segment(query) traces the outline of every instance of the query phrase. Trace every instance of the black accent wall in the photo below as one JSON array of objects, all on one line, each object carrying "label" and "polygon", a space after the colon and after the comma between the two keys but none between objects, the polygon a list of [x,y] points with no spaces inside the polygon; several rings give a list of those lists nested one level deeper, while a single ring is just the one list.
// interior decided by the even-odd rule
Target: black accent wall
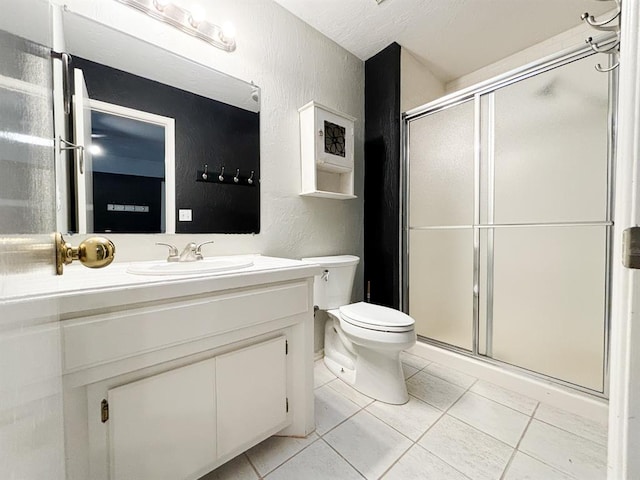
[{"label": "black accent wall", "polygon": [[90,98],[168,117],[175,118],[176,138],[176,220],[180,208],[192,210],[193,222],[176,222],[176,233],[258,233],[260,229],[260,187],[258,181],[252,187],[212,183],[196,182],[197,170],[202,170],[205,163],[209,165],[209,171],[215,172],[224,164],[226,173],[234,173],[240,168],[240,175],[246,178],[252,170],[256,179],[260,178],[259,114],[245,110],[81,58],[74,57],[73,66],[83,70]]},{"label": "black accent wall", "polygon": [[370,299],[372,303],[393,307],[400,308],[400,231],[401,227],[399,214],[400,204],[400,147],[401,143],[400,128],[400,62],[401,48],[397,43],[393,43],[365,62],[365,168],[364,191],[364,288],[366,293],[370,281]]},{"label": "black accent wall", "polygon": [[[161,233],[161,190],[164,186],[162,179],[151,177],[94,172],[93,176],[94,202],[94,232],[99,233]],[[149,211],[129,211],[134,206],[144,207]],[[108,209],[108,205],[119,205],[118,209]],[[121,210],[124,206],[125,210]]]}]

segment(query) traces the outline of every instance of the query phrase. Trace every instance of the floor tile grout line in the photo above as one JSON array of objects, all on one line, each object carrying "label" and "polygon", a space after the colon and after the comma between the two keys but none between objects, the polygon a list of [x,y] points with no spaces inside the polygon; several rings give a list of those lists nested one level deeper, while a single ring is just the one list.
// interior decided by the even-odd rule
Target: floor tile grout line
[{"label": "floor tile grout line", "polygon": [[[289,457],[267,472],[262,476],[259,473],[256,468],[251,461],[250,457],[247,454],[247,457],[254,468],[259,477],[263,478],[269,475],[279,468],[302,452],[315,443],[320,439],[320,436]],[[308,436],[313,434],[313,432],[308,435]],[[290,437],[282,437],[285,438],[292,438]],[[268,437],[271,438],[273,437]]]},{"label": "floor tile grout line", "polygon": [[[487,432],[476,426],[453,414],[448,414],[457,420],[501,442],[507,445],[512,448],[516,448],[509,444],[505,441],[488,432]],[[511,410],[514,412],[529,418],[529,420],[533,418],[533,415],[530,416],[524,413],[510,408],[504,405],[485,397],[481,397],[486,400],[490,401],[495,404]],[[472,391],[468,391],[463,394],[464,397],[467,393],[476,394]],[[528,420],[527,424],[528,426],[529,422]],[[458,403],[458,401],[455,402]]]},{"label": "floor tile grout line", "polygon": [[415,442],[411,442],[413,443],[400,455],[398,457],[387,469],[383,471],[383,472],[378,478],[378,480],[382,479],[411,449],[415,447]]},{"label": "floor tile grout line", "polygon": [[261,480],[265,477],[264,476],[260,474],[248,455],[246,451],[243,454],[244,456],[247,460],[249,464],[257,476],[259,480]]},{"label": "floor tile grout line", "polygon": [[[354,466],[336,449],[323,437],[359,413],[364,411],[382,423],[400,434],[411,442],[407,449],[385,470],[379,478],[382,478],[399,460],[412,448],[416,445],[418,440],[414,440],[408,437],[408,436],[391,425],[371,412],[367,410],[367,407],[374,404],[377,401],[375,400],[370,403],[359,410],[349,417],[345,419],[330,430],[321,435],[319,435],[322,440],[361,475],[366,478],[362,472],[361,472]],[[423,434],[418,437],[419,439],[434,425],[441,419],[445,412],[436,406],[432,405],[425,401],[414,396],[410,395],[419,401],[441,412],[440,416],[428,428]],[[333,390],[337,393],[341,395],[348,400],[353,401],[349,399],[343,394],[334,389]],[[423,370],[427,366],[431,364],[431,362],[421,369],[416,371],[414,375]],[[460,472],[454,467],[445,462],[448,465],[456,471],[462,474],[462,472]],[[478,380],[476,379],[468,388],[470,388]],[[460,398],[466,393],[466,389],[460,397]],[[334,380],[332,380],[324,385],[327,385]],[[455,404],[459,398],[453,403]],[[336,377],[337,380],[340,377]],[[447,380],[441,379],[445,381]],[[428,452],[432,454],[432,452]]]},{"label": "floor tile grout line", "polygon": [[[392,425],[376,415],[372,412],[368,411],[366,407],[362,410],[364,411],[387,426],[403,436],[404,437],[413,443],[415,443],[415,441],[404,433]],[[440,417],[439,415],[438,420]]]},{"label": "floor tile grout line", "polygon": [[[539,462],[550,468],[563,474],[573,479],[577,479],[574,474],[562,469],[562,467],[556,466],[550,464],[544,459],[537,456],[532,453],[528,453],[517,448],[519,452],[530,457]],[[540,423],[546,423],[542,422],[537,418],[532,417],[532,424],[534,420]],[[605,467],[606,465],[606,458],[605,460]]]},{"label": "floor tile grout line", "polygon": [[[517,446],[514,453],[520,453],[539,462],[548,467],[552,470],[559,472],[568,477],[573,479],[577,478],[573,474],[565,471],[555,466],[551,465],[544,460],[528,453],[524,452],[520,449],[520,445],[524,439],[525,434],[526,434],[534,420],[540,422],[540,418],[535,418],[535,414],[542,403],[543,402],[538,402],[531,416],[531,419],[527,425]],[[511,466],[512,459],[510,459],[507,467],[503,473],[503,477],[507,471],[509,466]],[[502,480],[502,477],[499,478]]]},{"label": "floor tile grout line", "polygon": [[363,478],[367,480],[367,477],[358,469],[353,465],[335,448],[327,441],[323,438],[319,439],[321,440],[332,450],[341,458]]},{"label": "floor tile grout line", "polygon": [[[366,407],[364,407],[358,412],[348,418],[351,418],[361,412],[364,411],[373,417],[387,426],[400,434],[411,442],[411,444],[392,464],[388,469],[384,471],[380,478],[397,462],[405,453],[415,445],[415,441],[408,437],[403,433],[398,430],[389,424],[372,413],[366,410]],[[364,474],[361,472],[346,459],[342,455],[339,451],[332,446],[328,441],[321,437],[329,446],[354,468],[365,478]]]},{"label": "floor tile grout line", "polygon": [[[469,392],[479,396],[498,404],[510,409],[514,411],[530,417],[533,415],[533,411],[537,408],[537,406],[540,402],[532,398],[530,399],[536,402],[535,406],[531,413],[527,413],[505,404],[490,397],[477,392],[477,391]],[[508,388],[504,390],[509,390]],[[530,398],[525,396],[523,397]],[[518,392],[513,392],[516,393]]]},{"label": "floor tile grout line", "polygon": [[[367,407],[376,401],[376,400],[360,392],[341,379],[336,377],[336,379],[331,381],[326,384],[335,392],[341,395],[345,398],[358,406],[362,408],[366,408]],[[338,380],[347,386],[352,389],[358,394],[363,396],[370,400],[366,405],[362,406],[350,398],[342,392],[331,386],[330,384],[335,382],[333,381]]]},{"label": "floor tile grout line", "polygon": [[346,397],[341,393],[333,389],[333,391],[358,407],[357,411],[345,418],[333,427],[322,434],[318,433],[317,426],[315,432],[319,437],[324,439],[325,435],[331,432],[364,409],[366,407],[362,407]]},{"label": "floor tile grout line", "polygon": [[[413,440],[383,420],[379,418],[375,415],[368,411],[366,412],[368,413],[405,437],[409,439],[412,443],[407,450],[401,454],[383,474],[380,478],[386,474],[410,449],[417,445],[419,441],[446,415],[452,407],[458,403],[471,389],[479,380],[479,378],[470,376],[469,377],[473,378],[473,382],[466,387],[459,397],[448,407],[444,410],[442,410],[434,405],[433,405],[428,402],[417,397],[416,398],[426,404],[441,411],[442,413],[434,423],[427,428],[423,434],[419,436],[417,440]],[[470,427],[502,443],[508,447],[513,449],[512,455],[507,463],[507,467],[510,463],[511,459],[515,453],[514,453],[517,449],[513,447],[505,442],[484,431],[477,428],[461,420],[454,416],[452,417]],[[373,403],[373,402],[368,405],[364,407],[361,407],[358,411],[335,426],[324,434],[320,436],[330,447],[331,445],[324,438],[324,436],[332,431],[363,410],[366,410],[367,407]],[[438,458],[450,467],[462,474],[466,476],[463,472],[461,472],[456,468],[445,460],[441,458],[433,452],[419,445],[422,449],[423,448],[431,454]],[[424,372],[428,375],[430,375],[458,388],[465,388],[462,386],[449,381],[437,375],[435,375],[430,372]],[[431,365],[436,362],[431,362],[421,369],[415,372],[412,376],[416,375],[418,373],[423,371],[427,366]],[[345,398],[350,401],[352,401],[346,397],[342,393],[332,389]],[[503,406],[506,408],[511,408],[506,406],[487,398],[487,400],[493,401],[495,403]],[[531,421],[533,417],[533,412],[529,419],[528,426]],[[527,415],[521,412],[517,412],[525,415]],[[360,473],[360,470],[355,469]],[[326,385],[331,382],[327,382]],[[338,453],[337,450],[333,449]],[[515,411],[515,409],[510,409]],[[350,465],[350,463],[345,459]],[[340,455],[343,459],[342,455]],[[506,472],[506,465],[505,470]],[[537,404],[536,407],[537,410]]]},{"label": "floor tile grout line", "polygon": [[[541,423],[551,426],[560,430],[590,442],[602,447],[607,447],[607,441],[603,444],[585,436],[569,430],[551,422],[543,420],[538,417],[531,417],[533,418]],[[607,440],[608,438],[608,432],[607,434]]]},{"label": "floor tile grout line", "polygon": [[[446,460],[442,458],[436,453],[421,445],[419,443],[430,430],[447,415],[450,410],[480,379],[475,378],[474,382],[464,391],[460,397],[453,402],[431,426],[416,440],[415,444],[419,446],[443,462],[447,465],[468,478],[470,477],[451,464]],[[471,428],[492,438],[502,443],[513,450],[512,454],[505,468],[509,465],[511,459],[517,450],[517,448],[515,448],[501,440],[457,418],[452,416],[452,417]],[[529,417],[529,423],[532,421],[533,417]]]},{"label": "floor tile grout line", "polygon": [[518,450],[518,453],[544,465],[552,470],[561,474],[562,475],[567,477],[572,480],[583,480],[577,477],[576,477],[571,473],[564,471],[556,466],[550,464],[543,460],[521,450]]},{"label": "floor tile grout line", "polygon": [[[416,444],[417,443],[422,440],[422,439],[438,422],[442,420],[442,419],[447,413],[469,390],[479,379],[476,379],[452,404],[444,410],[438,409],[442,411],[442,415],[416,440]],[[425,401],[425,403],[431,404]],[[435,405],[434,408],[438,408]],[[429,452],[432,453],[434,452]]]},{"label": "floor tile grout line", "polygon": [[504,478],[512,463],[516,455],[520,451],[519,449],[520,445],[530,426],[534,419],[535,412],[536,412],[541,402],[538,402],[535,407],[533,412],[528,421],[509,459],[504,468],[501,477],[500,475],[500,480],[504,480]]},{"label": "floor tile grout line", "polygon": [[[329,433],[359,413],[364,410],[375,418],[379,420],[413,443],[385,470],[380,478],[388,473],[416,444],[455,470],[460,471],[434,453],[418,444],[424,437],[462,398],[468,392],[481,380],[476,377],[473,382],[464,391],[447,409],[443,410],[414,395],[411,396],[441,412],[440,415],[433,424],[429,426],[425,432],[421,435],[415,441],[405,435],[405,434],[371,412],[367,408],[375,403],[375,400],[364,406],[360,406],[341,392],[331,388],[337,393],[358,406],[360,409],[323,434],[318,436],[335,451],[341,458],[345,458],[324,439],[324,435]],[[558,472],[573,478],[573,475],[563,470],[560,470],[535,456],[532,456],[520,450],[520,445],[531,424],[535,420],[582,439],[599,446],[602,446],[602,444],[589,438],[561,427],[552,423],[540,419],[535,416],[541,402],[537,401],[533,411],[529,414],[517,409],[477,392],[471,392],[481,397],[511,410],[529,417],[527,424],[522,433],[515,448],[505,442],[453,416],[452,417],[473,429],[485,434],[513,449],[513,451],[504,469],[500,478],[503,479],[511,466],[513,460],[518,452],[531,458]],[[427,374],[437,378],[451,385],[462,388],[462,386],[425,370],[429,365],[438,364],[435,362],[431,362],[419,369],[412,365],[402,363],[416,370],[413,374],[404,379],[405,381],[423,371]],[[330,383],[339,378],[338,376],[322,385],[314,388],[314,390]],[[287,461],[303,451],[302,450],[287,460]],[[344,459],[350,465],[354,468],[346,459]],[[466,476],[464,473],[460,472],[462,475]],[[522,396],[526,398],[530,397]]]}]

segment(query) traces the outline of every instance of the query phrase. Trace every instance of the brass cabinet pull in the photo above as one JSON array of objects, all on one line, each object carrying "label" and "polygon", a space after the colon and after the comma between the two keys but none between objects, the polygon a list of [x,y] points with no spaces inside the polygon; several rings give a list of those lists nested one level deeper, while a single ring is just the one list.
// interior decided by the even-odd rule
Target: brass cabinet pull
[{"label": "brass cabinet pull", "polygon": [[71,264],[74,260],[78,260],[85,266],[91,268],[102,268],[108,265],[113,261],[115,254],[115,246],[113,242],[107,238],[98,236],[88,238],[81,242],[78,247],[74,247],[65,241],[60,233],[55,233],[56,253],[56,271],[57,275],[62,275],[64,265]]}]

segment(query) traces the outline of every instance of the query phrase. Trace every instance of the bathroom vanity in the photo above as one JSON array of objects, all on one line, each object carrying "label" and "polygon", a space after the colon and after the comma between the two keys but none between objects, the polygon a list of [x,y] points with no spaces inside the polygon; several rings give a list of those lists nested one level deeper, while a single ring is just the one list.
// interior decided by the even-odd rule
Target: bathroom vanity
[{"label": "bathroom vanity", "polygon": [[115,264],[102,272],[72,267],[66,270],[61,295],[61,323],[67,476],[68,480],[196,479],[273,434],[305,436],[314,431],[313,390],[313,279],[320,267],[293,260],[254,256],[252,266],[217,273],[157,276],[128,274],[131,265]]}]

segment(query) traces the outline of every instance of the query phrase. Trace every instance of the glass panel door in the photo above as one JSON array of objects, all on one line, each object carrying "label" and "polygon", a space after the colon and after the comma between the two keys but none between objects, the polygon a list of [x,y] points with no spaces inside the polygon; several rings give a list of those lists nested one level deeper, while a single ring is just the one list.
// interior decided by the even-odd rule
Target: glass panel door
[{"label": "glass panel door", "polygon": [[558,66],[506,83],[486,87],[475,99],[418,114],[407,119],[407,266],[406,283],[408,313],[414,317],[418,335],[607,395],[606,373],[612,186],[609,77],[594,70],[594,58],[580,53]]},{"label": "glass panel door", "polygon": [[485,292],[481,297],[486,308],[480,318],[486,318],[487,347],[483,353],[506,362],[600,392],[604,391],[604,360],[605,356],[608,237],[609,230],[608,93],[608,77],[594,70],[592,58],[587,57],[497,90],[490,95],[493,108],[493,156],[487,159],[493,170],[493,182],[488,183],[490,211],[488,215],[487,248],[489,259]]},{"label": "glass panel door", "polygon": [[48,2],[11,2],[5,5],[0,16],[0,458],[0,478],[32,480],[40,479],[63,480],[65,475],[60,340],[57,298],[36,299],[30,296],[32,289],[44,285],[55,288],[57,280],[55,274],[53,232],[55,228],[55,185],[51,50],[50,43],[50,6]]},{"label": "glass panel door", "polygon": [[607,75],[594,71],[592,58],[586,58],[535,76],[495,91],[494,134],[495,209],[494,216],[496,224],[579,222],[607,221],[607,138],[608,86]]},{"label": "glass panel door", "polygon": [[606,226],[582,227],[529,227],[496,229],[494,237],[492,354],[493,358],[598,391],[603,391],[605,322],[605,278]]},{"label": "glass panel door", "polygon": [[410,258],[409,284],[412,290],[409,299],[409,312],[416,322],[416,334],[472,351],[473,289],[474,270],[473,229],[466,229],[449,229],[415,230],[411,231],[409,237],[411,251]]},{"label": "glass panel door", "polygon": [[472,350],[474,300],[473,295],[474,271],[474,236],[473,229],[475,210],[474,196],[475,184],[474,149],[474,101],[468,101],[412,121],[409,125],[409,148],[411,155],[409,178],[409,247],[408,272],[410,288],[409,301],[409,314],[416,320],[416,330],[419,335],[468,350]]}]

